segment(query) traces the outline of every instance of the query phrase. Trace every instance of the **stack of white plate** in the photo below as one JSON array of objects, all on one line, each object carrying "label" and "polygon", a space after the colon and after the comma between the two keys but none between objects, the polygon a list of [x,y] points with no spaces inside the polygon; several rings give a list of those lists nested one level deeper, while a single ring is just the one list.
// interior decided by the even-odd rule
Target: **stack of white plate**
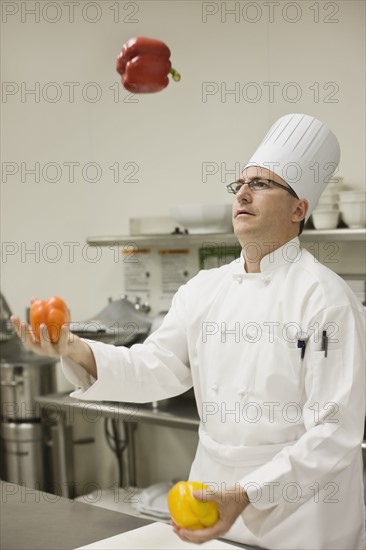
[{"label": "stack of white plate", "polygon": [[168,508],[168,494],[174,483],[172,482],[162,482],[150,486],[142,491],[139,495],[138,501],[133,506],[135,510],[146,516],[151,516],[163,520],[170,520],[170,514]]},{"label": "stack of white plate", "polygon": [[144,217],[130,218],[129,221],[129,225],[130,235],[164,235],[171,234],[179,224],[172,217],[168,216],[142,216]]},{"label": "stack of white plate", "polygon": [[339,208],[344,222],[351,228],[364,228],[366,224],[366,194],[365,190],[360,190],[352,189],[350,190],[346,190],[339,192]]},{"label": "stack of white plate", "polygon": [[339,201],[339,193],[346,188],[343,182],[343,177],[335,177],[330,180],[327,186],[322,194],[316,207],[313,211],[312,216],[313,224],[316,229],[334,229],[338,226],[340,214],[338,205]]},{"label": "stack of white plate", "polygon": [[231,204],[222,204],[180,204],[171,208],[171,216],[175,219],[178,224],[188,230],[190,234],[221,233],[232,233],[233,229],[232,224],[232,208]]},{"label": "stack of white plate", "polygon": [[144,489],[135,487],[112,489],[99,489],[91,493],[76,498],[77,501],[116,511],[126,514],[150,519],[155,518],[161,521],[170,521],[170,516],[168,505],[167,496],[169,491],[177,480],[169,482],[163,482],[152,485]]},{"label": "stack of white plate", "polygon": [[336,177],[331,179],[321,196],[317,205],[312,214],[313,225],[317,229],[335,229],[338,225],[341,218],[348,227],[353,229],[366,227],[366,191],[361,189],[356,189],[344,184],[343,177]]}]

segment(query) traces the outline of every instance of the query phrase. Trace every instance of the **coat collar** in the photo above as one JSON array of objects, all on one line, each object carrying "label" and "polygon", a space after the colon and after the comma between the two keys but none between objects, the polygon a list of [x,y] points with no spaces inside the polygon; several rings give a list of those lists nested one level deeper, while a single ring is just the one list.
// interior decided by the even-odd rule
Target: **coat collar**
[{"label": "coat collar", "polygon": [[[289,241],[282,246],[270,252],[270,253],[263,257],[260,263],[260,273],[247,273],[245,269],[245,260],[242,252],[239,258],[238,258],[232,262],[232,269],[234,278],[265,280],[269,279],[272,272],[282,266],[288,266],[288,267],[299,260],[301,256],[301,251],[299,238],[297,237]],[[255,248],[253,245],[253,254],[255,254]]]}]

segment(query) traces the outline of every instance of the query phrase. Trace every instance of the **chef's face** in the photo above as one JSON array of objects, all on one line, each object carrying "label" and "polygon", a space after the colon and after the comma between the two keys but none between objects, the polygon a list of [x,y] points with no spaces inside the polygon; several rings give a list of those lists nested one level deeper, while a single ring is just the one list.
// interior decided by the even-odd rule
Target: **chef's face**
[{"label": "chef's face", "polygon": [[[285,242],[298,234],[300,221],[305,217],[308,205],[306,200],[297,199],[284,189],[274,186],[267,190],[253,191],[247,185],[243,185],[236,195],[233,204],[233,223],[234,231],[240,242],[246,242],[257,238],[260,243],[264,238],[272,242],[279,240]],[[240,181],[248,182],[257,178],[274,181],[288,187],[287,183],[274,173],[264,168],[252,166],[243,171]]]}]

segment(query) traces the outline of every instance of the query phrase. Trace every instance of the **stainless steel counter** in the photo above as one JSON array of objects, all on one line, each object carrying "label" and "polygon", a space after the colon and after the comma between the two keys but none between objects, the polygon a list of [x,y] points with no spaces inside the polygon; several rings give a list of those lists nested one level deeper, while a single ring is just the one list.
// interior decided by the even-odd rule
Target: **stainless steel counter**
[{"label": "stainless steel counter", "polygon": [[6,482],[1,482],[1,493],[2,511],[0,515],[1,519],[1,548],[5,550],[59,550],[57,549],[68,550],[146,525],[152,522],[67,499],[54,495]]},{"label": "stainless steel counter", "polygon": [[[73,501],[69,499],[6,482],[0,482],[2,509],[0,516],[1,540],[1,549],[6,550],[69,550],[147,525],[153,522],[82,503]],[[256,550],[249,546],[245,546],[229,541],[233,545],[250,550]]]}]

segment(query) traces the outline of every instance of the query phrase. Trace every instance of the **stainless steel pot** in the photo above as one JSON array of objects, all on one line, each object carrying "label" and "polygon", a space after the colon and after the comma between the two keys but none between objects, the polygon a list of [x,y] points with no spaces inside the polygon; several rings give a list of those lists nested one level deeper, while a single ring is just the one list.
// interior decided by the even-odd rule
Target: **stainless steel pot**
[{"label": "stainless steel pot", "polygon": [[[17,354],[5,353],[1,348],[2,356],[0,362],[0,396],[1,418],[7,421],[31,421],[40,417],[40,411],[35,401],[35,397],[56,391],[56,369],[57,359],[40,356],[26,350],[21,346],[20,352],[15,340],[13,348],[17,348]],[[4,345],[9,347],[10,341]],[[12,337],[17,340],[16,336]]]},{"label": "stainless steel pot", "polygon": [[27,487],[42,490],[44,485],[44,473],[45,475],[43,448],[43,430],[41,423],[15,423],[1,422],[1,436],[3,449],[4,471],[4,479],[10,482],[18,484],[23,484]]},{"label": "stainless steel pot", "polygon": [[0,342],[5,342],[9,341],[14,334],[14,330],[10,321],[10,317],[12,313],[8,304],[5,298],[0,291]]}]

